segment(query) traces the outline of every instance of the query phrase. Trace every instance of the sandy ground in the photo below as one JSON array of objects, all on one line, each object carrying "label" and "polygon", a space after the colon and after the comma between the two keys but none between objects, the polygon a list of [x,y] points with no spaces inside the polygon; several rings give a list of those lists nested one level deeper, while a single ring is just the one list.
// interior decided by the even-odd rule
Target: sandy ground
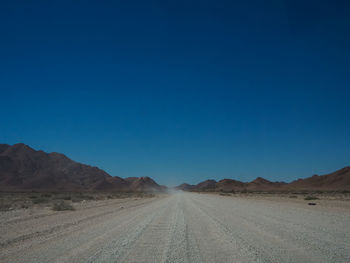
[{"label": "sandy ground", "polygon": [[22,209],[0,213],[0,262],[212,262],[350,262],[350,209],[349,202],[316,200],[317,206],[307,206],[308,201],[272,198],[249,198],[191,193],[180,193],[152,198],[134,198],[81,203],[76,205],[77,211],[54,212],[48,209]]}]

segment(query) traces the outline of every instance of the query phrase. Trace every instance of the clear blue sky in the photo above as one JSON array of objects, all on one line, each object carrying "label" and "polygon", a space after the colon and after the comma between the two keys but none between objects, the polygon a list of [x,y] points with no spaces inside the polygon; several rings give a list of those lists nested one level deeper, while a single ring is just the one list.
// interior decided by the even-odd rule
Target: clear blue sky
[{"label": "clear blue sky", "polygon": [[350,164],[350,1],[299,0],[251,1],[61,1],[2,1],[0,11],[0,92],[0,142],[12,144],[23,142],[37,149],[60,152],[77,161],[97,166],[116,176],[150,176],[160,183],[172,185],[184,182],[195,183],[210,178],[218,179],[231,178],[248,181],[260,176],[273,180],[289,180],[333,171]]}]

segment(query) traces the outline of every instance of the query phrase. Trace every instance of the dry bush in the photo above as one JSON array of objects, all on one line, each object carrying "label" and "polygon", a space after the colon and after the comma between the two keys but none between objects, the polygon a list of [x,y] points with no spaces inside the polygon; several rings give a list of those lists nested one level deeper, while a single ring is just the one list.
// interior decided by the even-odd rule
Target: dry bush
[{"label": "dry bush", "polygon": [[313,196],[307,196],[303,199],[306,200],[317,200],[320,198]]},{"label": "dry bush", "polygon": [[40,198],[36,198],[32,200],[33,204],[37,204],[48,203],[50,200],[48,198],[38,197]]},{"label": "dry bush", "polygon": [[55,203],[52,208],[52,210],[57,211],[64,211],[68,210],[73,211],[76,209],[73,206],[63,201],[60,202],[56,203]]}]

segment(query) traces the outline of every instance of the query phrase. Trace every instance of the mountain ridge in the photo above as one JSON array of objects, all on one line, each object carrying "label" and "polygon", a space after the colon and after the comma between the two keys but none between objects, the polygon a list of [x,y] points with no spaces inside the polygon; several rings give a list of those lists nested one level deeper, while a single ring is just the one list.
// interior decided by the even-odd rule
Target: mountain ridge
[{"label": "mountain ridge", "polygon": [[120,191],[124,192],[129,191],[160,191],[164,188],[159,186],[152,178],[139,180],[136,185],[120,177],[110,175],[98,167],[88,165],[73,161],[64,154],[55,152],[47,153],[41,150],[35,150],[27,145],[22,143],[18,143],[13,145],[4,144],[0,144],[0,190],[5,191],[28,191],[32,190],[53,191]]},{"label": "mountain ridge", "polygon": [[[221,191],[227,192],[238,191],[272,191],[270,192],[285,191],[350,191],[350,166],[347,166],[332,173],[321,175],[314,175],[307,178],[295,180],[289,183],[283,182],[273,182],[261,177],[258,177],[250,182],[243,182],[229,178],[220,180],[217,183],[215,180],[206,180],[190,187],[183,187],[185,186],[189,186],[189,184],[184,183],[174,188],[185,191],[212,191],[216,192]],[[213,182],[208,185],[208,181]]]}]

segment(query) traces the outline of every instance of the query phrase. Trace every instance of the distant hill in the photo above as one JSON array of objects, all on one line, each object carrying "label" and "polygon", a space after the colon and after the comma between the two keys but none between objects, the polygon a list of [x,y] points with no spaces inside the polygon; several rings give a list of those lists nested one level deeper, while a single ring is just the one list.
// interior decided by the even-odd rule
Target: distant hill
[{"label": "distant hill", "polygon": [[283,190],[283,187],[288,184],[281,182],[272,182],[268,180],[261,177],[259,177],[257,178],[251,182],[247,183],[247,187],[246,185],[247,190],[252,191],[278,191]]},{"label": "distant hill", "polygon": [[10,146],[6,144],[0,144],[0,190],[7,191],[37,190],[48,191],[146,191],[150,190],[154,191],[163,189],[150,178],[137,178],[133,181],[111,176],[101,169],[73,161],[64,155],[59,153],[48,153],[41,151],[37,151],[22,143]]},{"label": "distant hill", "polygon": [[175,189],[185,191],[189,191],[194,189],[195,187],[195,185],[191,185],[186,183],[184,183],[176,187],[175,188]]},{"label": "distant hill", "polygon": [[290,183],[287,188],[293,189],[308,190],[306,189],[317,190],[330,190],[335,191],[350,190],[350,166],[349,166],[329,174],[318,176],[320,175],[315,175],[311,177],[303,179],[299,179]]},{"label": "distant hill", "polygon": [[271,182],[263,178],[259,177],[254,180],[254,181],[247,183],[231,179],[223,179],[217,182],[214,180],[207,180],[199,183],[190,187],[189,188],[187,184],[183,184],[175,188],[182,190],[187,191],[221,191],[225,192],[240,191],[271,191],[280,190],[286,183],[275,182]]},{"label": "distant hill", "polygon": [[143,192],[156,192],[164,190],[162,186],[158,185],[154,180],[149,177],[130,177],[125,179],[128,183],[129,181],[129,186],[132,191]]},{"label": "distant hill", "polygon": [[211,180],[208,180],[201,182],[194,187],[197,190],[211,190],[215,189],[216,185],[217,182],[215,180],[209,179]]},{"label": "distant hill", "polygon": [[185,191],[222,191],[226,192],[239,191],[263,191],[272,192],[295,191],[344,191],[342,190],[350,191],[350,167],[346,167],[333,173],[321,176],[315,175],[305,179],[299,179],[290,183],[280,182],[272,182],[266,179],[259,177],[252,181],[247,183],[231,179],[224,179],[217,182],[214,180],[207,180],[195,185],[182,184],[175,188]]},{"label": "distant hill", "polygon": [[216,191],[223,191],[227,192],[232,191],[241,191],[245,190],[246,186],[246,184],[242,182],[236,180],[230,179],[223,179],[216,183],[216,188],[215,186]]}]

